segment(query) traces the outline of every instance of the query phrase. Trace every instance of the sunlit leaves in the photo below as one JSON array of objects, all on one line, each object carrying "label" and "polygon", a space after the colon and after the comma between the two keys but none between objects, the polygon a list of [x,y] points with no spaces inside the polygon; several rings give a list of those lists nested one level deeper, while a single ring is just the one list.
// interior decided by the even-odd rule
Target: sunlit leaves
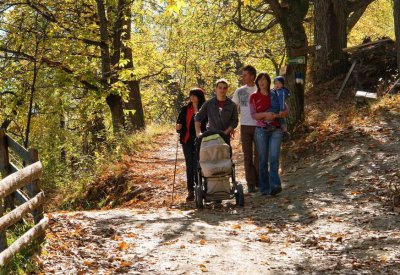
[{"label": "sunlit leaves", "polygon": [[170,15],[174,13],[177,14],[180,12],[181,8],[186,6],[186,5],[184,0],[168,0],[167,14],[168,13]]},{"label": "sunlit leaves", "polygon": [[250,5],[255,5],[259,4],[262,0],[241,0],[245,6]]}]

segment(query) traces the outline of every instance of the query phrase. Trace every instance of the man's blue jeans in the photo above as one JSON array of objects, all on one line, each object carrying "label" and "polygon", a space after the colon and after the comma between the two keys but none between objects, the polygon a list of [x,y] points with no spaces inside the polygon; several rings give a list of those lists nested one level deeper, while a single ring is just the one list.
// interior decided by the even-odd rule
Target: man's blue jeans
[{"label": "man's blue jeans", "polygon": [[259,172],[259,191],[263,194],[271,194],[271,191],[281,187],[281,183],[279,175],[279,164],[280,150],[282,138],[282,132],[281,128],[278,128],[272,132],[267,132],[264,128],[257,127],[255,131],[254,139],[258,154],[259,160]]}]

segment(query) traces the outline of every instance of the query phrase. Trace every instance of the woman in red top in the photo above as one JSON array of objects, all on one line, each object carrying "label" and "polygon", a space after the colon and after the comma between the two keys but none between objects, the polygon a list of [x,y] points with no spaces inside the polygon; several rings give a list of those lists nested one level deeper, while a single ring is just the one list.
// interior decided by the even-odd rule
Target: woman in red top
[{"label": "woman in red top", "polygon": [[283,117],[287,115],[287,111],[282,114],[277,114],[265,111],[271,107],[271,96],[270,91],[271,79],[267,72],[260,72],[255,81],[258,90],[250,96],[250,109],[252,117],[257,121],[257,126],[255,130],[254,141],[258,152],[259,172],[259,190],[262,195],[276,195],[282,191],[280,178],[279,175],[279,161],[280,149],[282,138],[282,129],[277,118]]},{"label": "woman in red top", "polygon": [[[176,124],[176,129],[180,136],[180,142],[181,142],[185,158],[186,167],[187,183],[188,195],[186,199],[188,201],[194,200],[194,183],[197,179],[196,175],[197,167],[197,161],[195,153],[195,142],[196,135],[194,123],[194,116],[198,111],[205,101],[204,91],[200,88],[194,88],[190,91],[189,98],[189,103],[182,108],[178,117]],[[206,120],[201,124],[202,131],[206,131],[206,125],[207,121]]]}]

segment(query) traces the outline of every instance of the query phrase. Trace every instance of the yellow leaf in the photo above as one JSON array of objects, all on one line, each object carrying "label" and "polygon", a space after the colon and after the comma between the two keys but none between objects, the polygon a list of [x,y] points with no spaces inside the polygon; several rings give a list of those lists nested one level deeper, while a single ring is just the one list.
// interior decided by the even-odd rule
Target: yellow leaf
[{"label": "yellow leaf", "polygon": [[234,225],[233,224],[232,229],[241,229],[241,226],[239,225]]},{"label": "yellow leaf", "polygon": [[200,239],[200,244],[203,245],[205,245],[206,242],[203,238],[201,241]]}]

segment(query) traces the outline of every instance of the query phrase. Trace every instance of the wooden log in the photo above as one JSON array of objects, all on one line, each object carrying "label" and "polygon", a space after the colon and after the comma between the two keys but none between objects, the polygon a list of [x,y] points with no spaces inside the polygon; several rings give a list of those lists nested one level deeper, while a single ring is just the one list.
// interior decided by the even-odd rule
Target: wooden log
[{"label": "wooden log", "polygon": [[37,162],[26,167],[17,172],[10,175],[0,181],[0,198],[4,198],[4,197],[9,195],[16,190],[24,186],[29,183],[39,179],[42,173],[42,165],[40,161]]},{"label": "wooden log", "polygon": [[342,84],[342,85],[336,97],[336,100],[339,99],[340,96],[350,76],[356,64],[356,61],[354,61],[351,66],[351,67],[348,72],[344,81]]},{"label": "wooden log", "polygon": [[351,47],[341,49],[345,52],[351,52],[358,49],[365,47],[371,46],[377,44],[383,43],[391,41],[394,41],[391,39],[382,39],[384,40],[379,40],[367,43],[366,43],[359,45]]},{"label": "wooden log", "polygon": [[[19,202],[17,203],[22,204],[28,201],[29,200],[24,193],[20,190],[16,190],[13,194],[13,196],[16,202]],[[14,173],[20,170],[21,169],[18,169],[16,165],[14,165],[11,161],[10,164],[10,174]]]},{"label": "wooden log", "polygon": [[[32,182],[27,186],[29,193],[30,197],[33,197],[37,195],[41,190],[40,183],[40,179],[38,178]],[[35,224],[37,224],[43,217],[43,206],[40,206],[31,213],[34,217]],[[39,161],[38,151],[35,149],[29,149],[30,158],[31,160],[30,164]]]},{"label": "wooden log", "polygon": [[9,136],[7,135],[6,137],[8,146],[9,148],[10,149],[24,161],[27,162],[31,162],[30,154],[29,153],[27,149],[26,149]]},{"label": "wooden log", "polygon": [[46,216],[36,225],[24,234],[17,240],[7,248],[7,249],[0,253],[0,266],[2,267],[14,256],[23,248],[32,242],[39,236],[44,234],[46,229],[48,225],[49,220]]},{"label": "wooden log", "polygon": [[33,198],[27,202],[19,206],[15,209],[0,218],[0,231],[2,231],[14,224],[18,221],[22,219],[27,213],[32,211],[42,205],[45,197],[43,192],[41,192],[38,194]]}]

